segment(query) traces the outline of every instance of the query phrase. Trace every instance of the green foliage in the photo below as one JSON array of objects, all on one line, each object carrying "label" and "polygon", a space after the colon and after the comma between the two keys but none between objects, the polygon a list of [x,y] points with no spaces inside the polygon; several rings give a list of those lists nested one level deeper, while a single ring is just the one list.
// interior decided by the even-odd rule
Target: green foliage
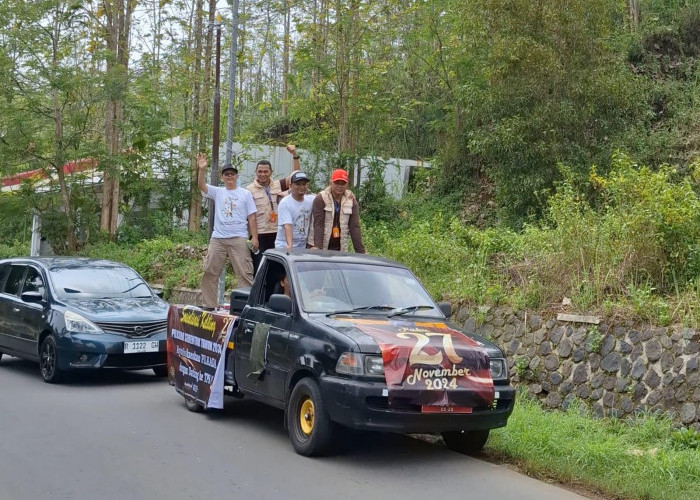
[{"label": "green foliage", "polygon": [[523,257],[528,263],[526,270],[529,279],[549,286],[549,300],[555,301],[567,296],[578,299],[578,304],[594,308],[602,305],[606,297],[629,298],[634,310],[647,319],[654,318],[664,323],[670,321],[671,312],[655,301],[659,294],[680,293],[695,282],[700,271],[697,247],[700,240],[700,200],[689,178],[681,176],[675,169],[665,166],[656,171],[634,164],[628,157],[618,154],[613,158],[613,168],[608,176],[600,176],[593,168],[587,180],[577,179],[567,168],[561,168],[565,179],[550,200],[546,224],[539,226],[528,226],[523,234]]},{"label": "green foliage", "polygon": [[671,437],[672,446],[678,450],[693,450],[700,449],[700,434],[694,428],[682,428],[672,432]]},{"label": "green foliage", "polygon": [[6,245],[13,246],[19,241],[29,243],[31,236],[32,221],[31,210],[26,198],[19,196],[14,193],[11,192],[7,193],[0,193],[0,221],[0,245]]},{"label": "green foliage", "polygon": [[29,255],[30,247],[29,241],[28,243],[21,243],[17,242],[13,244],[8,244],[0,243],[0,259],[8,258],[9,257],[24,256]]},{"label": "green foliage", "polygon": [[603,337],[597,326],[591,326],[587,332],[587,348],[590,352],[595,353],[599,353],[602,346],[603,341]]},{"label": "green foliage", "polygon": [[514,366],[514,372],[518,377],[522,381],[535,380],[537,375],[537,371],[530,368],[530,360],[526,357],[520,357],[516,359]]},{"label": "green foliage", "polygon": [[395,200],[388,194],[384,180],[384,173],[389,164],[380,158],[372,157],[365,167],[367,176],[360,188],[359,195],[359,201],[362,211],[362,217],[364,222],[369,224],[380,221],[384,221],[388,222],[396,219],[398,212],[398,206]]},{"label": "green foliage", "polygon": [[164,298],[168,299],[172,291],[173,287],[180,286],[191,288],[199,288],[203,271],[203,259],[207,249],[206,236],[202,233],[191,233],[184,231],[176,231],[169,237],[159,237],[134,243],[119,244],[111,242],[107,242],[86,247],[81,253],[86,256],[109,259],[125,263],[133,268],[150,283],[162,283],[164,287]]},{"label": "green foliage", "polygon": [[610,498],[644,498],[650,500],[684,500],[695,496],[700,488],[700,455],[695,448],[677,447],[669,437],[672,430],[671,422],[666,419],[649,415],[638,415],[626,420],[592,418],[582,404],[571,403],[566,412],[553,412],[542,409],[539,403],[521,394],[506,427],[492,431],[486,448],[516,463],[530,475],[587,486]]}]

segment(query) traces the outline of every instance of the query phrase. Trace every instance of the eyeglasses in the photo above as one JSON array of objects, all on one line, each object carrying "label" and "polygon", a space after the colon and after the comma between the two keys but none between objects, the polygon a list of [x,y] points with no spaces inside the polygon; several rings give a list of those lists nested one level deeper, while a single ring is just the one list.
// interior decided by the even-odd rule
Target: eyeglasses
[{"label": "eyeglasses", "polygon": [[227,177],[231,177],[237,175],[237,172],[229,171],[227,171],[223,173],[222,176]]}]

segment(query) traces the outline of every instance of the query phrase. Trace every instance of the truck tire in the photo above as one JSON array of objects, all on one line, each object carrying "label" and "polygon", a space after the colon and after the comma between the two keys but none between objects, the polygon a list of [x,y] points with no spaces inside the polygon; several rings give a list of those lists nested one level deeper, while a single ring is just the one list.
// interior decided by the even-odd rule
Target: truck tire
[{"label": "truck tire", "polygon": [[442,432],[443,439],[447,447],[452,450],[465,454],[478,454],[483,448],[486,443],[489,436],[489,430],[474,430],[470,431],[456,431]]},{"label": "truck tire", "polygon": [[196,413],[200,413],[204,411],[204,406],[196,401],[195,399],[189,396],[184,396],[186,408],[190,411]]},{"label": "truck tire", "polygon": [[293,446],[297,453],[304,456],[315,456],[322,455],[328,452],[333,438],[333,425],[323,403],[320,388],[316,381],[308,377],[299,381],[293,390],[289,400],[286,413],[288,433]]}]

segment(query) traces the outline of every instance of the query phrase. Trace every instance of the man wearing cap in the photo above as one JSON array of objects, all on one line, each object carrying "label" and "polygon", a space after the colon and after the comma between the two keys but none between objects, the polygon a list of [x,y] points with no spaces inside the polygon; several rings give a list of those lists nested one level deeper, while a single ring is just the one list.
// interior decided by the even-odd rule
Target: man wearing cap
[{"label": "man wearing cap", "polygon": [[[283,192],[290,188],[290,177],[272,181],[272,167],[269,161],[261,160],[256,164],[255,180],[246,187],[252,194],[257,209],[257,226],[260,252],[253,256],[255,269],[256,271],[263,252],[270,248],[274,248],[278,229],[278,204],[283,196]],[[290,144],[285,148],[292,155],[293,163],[293,172],[298,171],[300,167],[299,158],[294,145]]]},{"label": "man wearing cap", "polygon": [[356,199],[352,192],[347,189],[348,181],[348,175],[345,170],[339,169],[332,172],[330,185],[315,197],[312,207],[312,224],[308,241],[312,248],[347,251],[349,239],[351,240],[356,253],[366,253],[362,240],[359,215],[359,207]]},{"label": "man wearing cap", "polygon": [[218,303],[218,280],[225,265],[227,256],[231,262],[238,281],[238,286],[251,286],[253,281],[253,267],[252,258],[247,245],[247,239],[250,231],[253,252],[258,249],[256,209],[251,193],[247,190],[237,186],[238,170],[230,163],[224,165],[221,171],[221,178],[225,184],[222,188],[205,183],[207,159],[205,154],[201,153],[197,156],[198,174],[198,185],[204,197],[214,200],[214,225],[204,265],[204,274],[202,280],[202,306],[207,309],[214,309]]},{"label": "man wearing cap", "polygon": [[307,240],[311,218],[312,206],[315,196],[307,193],[309,178],[304,172],[294,171],[290,178],[291,184],[290,191],[291,195],[283,198],[279,204],[279,225],[275,242],[275,248],[286,248],[288,252],[293,248],[306,248]]}]

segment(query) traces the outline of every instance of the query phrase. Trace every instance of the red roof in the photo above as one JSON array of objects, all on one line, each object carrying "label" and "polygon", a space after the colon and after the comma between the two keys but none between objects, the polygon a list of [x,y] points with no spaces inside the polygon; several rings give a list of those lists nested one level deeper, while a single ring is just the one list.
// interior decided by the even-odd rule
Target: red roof
[{"label": "red roof", "polygon": [[[18,185],[25,179],[35,178],[39,179],[48,178],[49,176],[42,168],[29,171],[21,172],[1,179],[2,183],[2,187],[6,187]],[[87,170],[96,166],[97,162],[92,159],[80,159],[65,163],[62,168],[64,174],[70,174]]]}]

